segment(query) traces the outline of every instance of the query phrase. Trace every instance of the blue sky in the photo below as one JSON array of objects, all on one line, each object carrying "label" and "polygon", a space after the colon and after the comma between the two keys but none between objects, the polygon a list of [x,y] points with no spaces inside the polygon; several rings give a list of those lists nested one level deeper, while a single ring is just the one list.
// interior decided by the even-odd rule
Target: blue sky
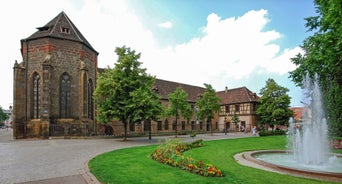
[{"label": "blue sky", "polygon": [[125,45],[141,53],[141,60],[148,73],[162,79],[200,86],[204,83],[209,83],[218,91],[224,90],[225,86],[232,88],[245,86],[254,92],[259,93],[260,89],[264,87],[268,78],[272,78],[280,85],[290,89],[289,94],[292,98],[291,106],[299,106],[302,98],[300,89],[294,85],[288,77],[288,72],[294,70],[295,66],[289,60],[302,50],[298,47],[311,33],[306,32],[304,18],[315,15],[313,0],[288,0],[284,1],[266,0],[114,0],[30,0],[13,0],[0,2],[0,16],[3,27],[0,36],[3,44],[0,45],[2,53],[2,60],[0,69],[1,79],[1,93],[0,106],[6,109],[12,104],[13,65],[15,60],[22,61],[20,50],[20,39],[26,38],[35,32],[36,28],[44,25],[62,11],[66,13],[94,48],[100,53],[98,59],[100,67],[113,66],[117,58],[114,52],[115,48]]},{"label": "blue sky", "polygon": [[[167,36],[166,40],[162,38],[158,39],[165,44],[170,44],[186,42],[197,36],[201,36],[201,28],[206,25],[208,15],[212,13],[217,13],[221,18],[238,17],[251,10],[256,10],[265,9],[269,11],[267,17],[271,21],[265,26],[264,30],[270,30],[275,29],[281,31],[282,34],[287,35],[286,39],[279,40],[278,42],[283,48],[296,47],[303,39],[303,35],[306,31],[304,17],[312,16],[314,12],[314,3],[310,0],[304,0],[300,1],[292,0],[283,1],[267,0],[184,0],[165,0],[167,1],[153,0],[144,1],[138,0],[130,0],[129,2],[139,15],[147,28],[151,30],[159,37]],[[161,29],[158,24],[164,21],[172,21],[175,28],[168,31],[157,31]],[[300,33],[296,35],[294,32]]]}]

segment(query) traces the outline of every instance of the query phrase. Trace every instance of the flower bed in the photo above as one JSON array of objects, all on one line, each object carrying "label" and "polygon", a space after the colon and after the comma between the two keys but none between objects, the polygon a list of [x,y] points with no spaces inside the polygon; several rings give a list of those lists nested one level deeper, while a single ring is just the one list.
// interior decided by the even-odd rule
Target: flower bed
[{"label": "flower bed", "polygon": [[161,145],[151,154],[151,158],[161,163],[165,164],[185,170],[189,171],[189,172],[198,174],[202,176],[223,177],[224,175],[220,169],[215,166],[211,164],[207,164],[202,161],[195,160],[190,157],[185,157],[182,153],[191,149],[194,148],[203,146],[203,141],[199,140],[189,143],[185,144],[180,142],[176,140],[173,140]]}]

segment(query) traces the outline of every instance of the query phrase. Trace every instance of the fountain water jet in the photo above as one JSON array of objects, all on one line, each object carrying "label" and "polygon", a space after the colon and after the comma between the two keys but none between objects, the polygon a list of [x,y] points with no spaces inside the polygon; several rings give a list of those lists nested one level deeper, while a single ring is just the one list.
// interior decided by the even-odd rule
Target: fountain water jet
[{"label": "fountain water jet", "polygon": [[235,156],[236,160],[240,160],[240,163],[254,167],[264,169],[269,171],[282,172],[299,176],[307,177],[325,180],[342,182],[342,154],[329,154],[328,139],[328,130],[327,121],[325,117],[322,99],[322,95],[320,89],[317,76],[311,81],[308,76],[304,82],[305,88],[304,95],[305,93],[304,105],[305,103],[303,118],[303,122],[293,122],[292,118],[289,123],[290,124],[288,132],[288,151],[278,150],[267,150],[246,152]]},{"label": "fountain water jet", "polygon": [[297,161],[302,164],[313,165],[317,165],[328,164],[329,158],[326,152],[329,152],[328,141],[328,129],[324,111],[323,106],[322,97],[319,84],[318,83],[318,79],[316,74],[315,80],[312,80],[307,76],[304,82],[305,105],[302,120],[303,118],[303,123],[294,123],[292,118],[289,123],[288,144],[288,148],[293,151],[294,156]]}]

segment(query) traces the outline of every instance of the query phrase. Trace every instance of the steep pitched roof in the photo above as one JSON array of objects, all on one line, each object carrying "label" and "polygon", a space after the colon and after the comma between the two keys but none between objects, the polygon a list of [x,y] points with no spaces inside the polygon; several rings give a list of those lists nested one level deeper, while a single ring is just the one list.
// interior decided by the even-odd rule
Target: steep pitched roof
[{"label": "steep pitched roof", "polygon": [[205,92],[205,88],[191,85],[174,82],[164,80],[160,79],[156,79],[154,86],[154,89],[156,89],[158,94],[164,99],[168,99],[168,96],[169,94],[174,92],[177,87],[181,87],[184,91],[188,93],[188,100],[192,102],[196,102],[199,95],[204,93]]},{"label": "steep pitched roof", "polygon": [[[162,79],[156,79],[153,88],[160,95],[162,99],[168,99],[169,94],[174,92],[177,87],[181,87],[184,91],[188,93],[188,101],[192,102],[196,102],[199,96],[205,92],[205,88],[176,82],[164,80]],[[256,93],[251,92],[248,88],[244,87],[240,87],[242,88],[229,89],[231,90],[215,92],[217,93],[215,94],[221,99],[220,103],[221,105],[230,104],[242,103],[249,102],[256,102],[259,100],[259,96],[256,95]],[[98,68],[98,71],[101,73],[105,71],[107,69],[102,68]]]},{"label": "steep pitched roof", "polygon": [[257,102],[259,98],[256,94],[256,93],[251,92],[248,88],[244,87],[240,87],[240,88],[231,89],[217,92],[217,96],[221,99],[221,104],[233,104],[249,102]]},{"label": "steep pitched roof", "polygon": [[37,27],[38,31],[34,33],[30,36],[23,40],[32,40],[40,38],[49,37],[60,39],[69,40],[79,42],[83,44],[98,54],[98,53],[90,44],[81,33],[73,23],[64,12],[63,10],[62,12],[58,14],[55,18],[42,27]]}]

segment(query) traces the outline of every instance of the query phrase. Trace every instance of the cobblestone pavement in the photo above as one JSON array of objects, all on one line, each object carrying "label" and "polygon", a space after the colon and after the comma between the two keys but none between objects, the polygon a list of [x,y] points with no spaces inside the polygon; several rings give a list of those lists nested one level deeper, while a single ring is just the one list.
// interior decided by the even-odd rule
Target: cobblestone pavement
[{"label": "cobblestone pavement", "polygon": [[[110,151],[123,148],[147,145],[152,144],[156,144],[167,139],[171,139],[175,136],[153,137],[150,141],[148,137],[132,138],[128,138],[129,141],[122,142],[122,139],[102,139],[98,138],[92,139],[51,139],[47,140],[31,139],[13,140],[12,135],[12,129],[0,129],[0,184],[22,183],[29,184],[53,184],[58,183],[87,184],[95,184],[99,182],[95,178],[89,171],[87,165],[89,160],[99,154]],[[226,135],[223,133],[215,133],[214,135],[202,134],[197,135],[195,139],[211,140],[214,139],[227,139],[231,138],[252,136],[251,134],[229,133]],[[179,136],[184,142],[194,140],[188,136]]]}]

